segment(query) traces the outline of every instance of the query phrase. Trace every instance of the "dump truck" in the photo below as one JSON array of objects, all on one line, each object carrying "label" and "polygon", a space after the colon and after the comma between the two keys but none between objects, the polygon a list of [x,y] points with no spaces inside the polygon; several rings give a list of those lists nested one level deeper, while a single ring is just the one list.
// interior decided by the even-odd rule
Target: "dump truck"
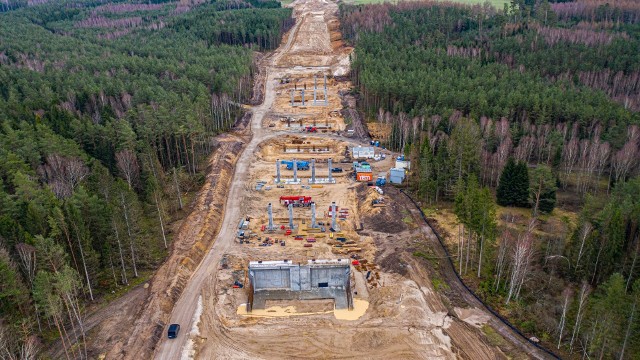
[{"label": "dump truck", "polygon": [[312,202],[312,198],[309,196],[281,196],[280,199],[280,203],[285,206],[287,206],[291,204],[295,207],[306,207],[310,206]]}]

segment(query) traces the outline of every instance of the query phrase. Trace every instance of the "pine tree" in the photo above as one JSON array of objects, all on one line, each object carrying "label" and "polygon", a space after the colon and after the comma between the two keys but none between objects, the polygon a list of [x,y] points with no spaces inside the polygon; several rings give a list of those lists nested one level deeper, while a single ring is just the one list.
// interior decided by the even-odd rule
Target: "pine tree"
[{"label": "pine tree", "polygon": [[524,162],[515,162],[513,158],[510,158],[502,171],[498,188],[496,193],[497,199],[497,203],[502,206],[506,206],[527,207],[529,203],[529,178],[527,166]]}]

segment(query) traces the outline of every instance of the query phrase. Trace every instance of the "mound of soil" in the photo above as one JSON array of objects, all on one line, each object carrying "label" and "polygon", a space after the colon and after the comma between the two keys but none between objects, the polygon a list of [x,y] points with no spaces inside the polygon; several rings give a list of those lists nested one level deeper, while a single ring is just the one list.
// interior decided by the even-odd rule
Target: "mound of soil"
[{"label": "mound of soil", "polygon": [[[386,207],[372,207],[371,201],[380,197],[378,193],[363,183],[356,188],[358,198],[361,217],[365,229],[392,234],[396,234],[401,232],[407,230],[407,226],[403,221],[399,206],[393,201],[386,200]],[[384,199],[389,199],[386,195]]]}]

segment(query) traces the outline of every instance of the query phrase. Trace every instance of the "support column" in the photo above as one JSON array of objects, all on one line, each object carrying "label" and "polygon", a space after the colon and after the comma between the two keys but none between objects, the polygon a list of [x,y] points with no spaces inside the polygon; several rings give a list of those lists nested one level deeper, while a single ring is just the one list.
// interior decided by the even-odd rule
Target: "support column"
[{"label": "support column", "polygon": [[293,204],[290,203],[288,206],[289,218],[289,228],[292,229],[294,228],[293,219]]},{"label": "support column", "polygon": [[273,218],[272,205],[273,204],[269,203],[267,208],[268,212],[268,230],[274,230]]},{"label": "support column", "polygon": [[317,227],[316,220],[316,206],[315,202],[312,202],[311,205],[311,228],[315,228]]},{"label": "support column", "polygon": [[324,97],[325,105],[329,104],[328,103],[327,92],[327,77],[325,73],[324,78]]},{"label": "support column", "polygon": [[315,158],[311,160],[312,170],[311,179],[311,183],[314,184],[316,183],[315,172],[315,166],[316,162]]},{"label": "support column", "polygon": [[297,174],[297,160],[295,159],[293,159],[293,170],[294,182],[296,182],[298,181]]},{"label": "support column", "polygon": [[291,93],[291,106],[294,107],[294,91],[292,88]]},{"label": "support column", "polygon": [[332,224],[331,228],[335,231],[337,231],[337,218],[336,203],[334,202],[333,201],[331,205],[332,217]]},{"label": "support column", "polygon": [[331,183],[333,182],[332,173],[332,160],[330,157],[328,160],[328,179],[329,183]]},{"label": "support column", "polygon": [[302,102],[302,106],[305,106],[305,90],[303,90],[305,89],[301,90]]},{"label": "support column", "polygon": [[314,107],[316,105],[317,97],[317,78],[315,74],[314,77],[314,86],[313,99],[313,103]]},{"label": "support column", "polygon": [[280,166],[281,164],[280,159],[277,159],[276,162],[276,183],[280,183],[281,179]]}]

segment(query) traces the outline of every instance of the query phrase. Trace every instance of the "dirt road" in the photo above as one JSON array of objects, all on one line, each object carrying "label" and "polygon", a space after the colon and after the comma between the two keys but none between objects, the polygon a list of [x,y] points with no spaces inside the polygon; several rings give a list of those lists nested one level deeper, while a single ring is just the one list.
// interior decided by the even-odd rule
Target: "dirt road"
[{"label": "dirt road", "polygon": [[[290,30],[280,48],[262,61],[266,75],[263,104],[253,107],[250,123],[251,136],[237,162],[224,207],[216,210],[224,214],[222,224],[213,244],[185,284],[180,296],[175,303],[169,323],[180,323],[182,330],[177,339],[166,339],[164,328],[154,354],[157,359],[185,359],[196,357],[206,359],[238,359],[255,358],[276,359],[292,357],[319,358],[354,357],[381,358],[452,359],[456,358],[493,359],[506,357],[502,350],[487,340],[481,329],[481,324],[486,322],[484,314],[473,309],[464,309],[480,320],[472,324],[453,315],[442,296],[435,290],[427,274],[408,258],[410,275],[373,262],[395,264],[394,257],[400,246],[410,246],[422,232],[420,228],[407,226],[403,217],[390,208],[383,215],[394,232],[377,231],[370,236],[359,236],[353,228],[348,229],[350,237],[362,247],[361,256],[369,260],[374,277],[365,279],[366,270],[354,270],[359,300],[368,301],[368,308],[362,317],[346,321],[321,312],[300,316],[273,318],[244,317],[236,311],[247,298],[244,290],[231,288],[235,277],[234,271],[243,273],[248,260],[297,257],[301,261],[318,256],[338,256],[327,242],[315,244],[311,253],[287,241],[287,246],[267,248],[254,245],[239,245],[235,240],[237,221],[248,214],[259,223],[264,215],[264,204],[282,193],[303,191],[299,188],[275,189],[261,194],[251,189],[254,181],[271,178],[273,164],[262,157],[265,143],[284,139],[294,130],[277,119],[274,125],[274,114],[291,114],[301,118],[328,119],[328,114],[338,112],[341,108],[338,93],[341,85],[330,81],[327,106],[303,106],[295,108],[289,104],[289,93],[296,87],[283,79],[292,79],[306,87],[319,75],[343,75],[348,68],[349,49],[342,45],[337,30],[337,3],[325,0],[297,1],[293,3],[296,25]],[[341,201],[340,206],[349,208],[358,219],[370,217],[376,210],[367,207],[372,201],[361,202],[355,188],[363,188],[345,176],[333,187],[304,190],[318,201]],[[331,126],[325,133],[305,134],[303,142],[317,151],[313,138],[338,139],[331,133],[344,129],[344,118],[333,116]],[[342,137],[341,148],[334,147],[331,157],[339,155],[345,143],[357,143]],[[387,170],[391,163],[390,157],[387,162]]]},{"label": "dirt road", "polygon": [[277,72],[270,69],[276,65],[282,56],[288,52],[292,45],[302,22],[298,21],[290,31],[286,42],[267,59],[267,79],[265,83],[265,94],[263,104],[253,107],[250,128],[253,134],[252,138],[236,163],[236,169],[224,209],[218,209],[225,214],[222,226],[212,246],[201,263],[196,269],[175,306],[171,316],[170,323],[177,323],[181,325],[182,330],[176,339],[167,339],[163,336],[155,354],[155,358],[162,359],[181,359],[188,337],[188,332],[193,326],[195,312],[198,307],[198,302],[205,281],[215,276],[222,258],[235,238],[235,226],[239,218],[243,216],[241,204],[242,196],[255,151],[258,145],[269,137],[278,135],[267,131],[262,126],[264,116],[270,110],[275,99],[275,79]]}]

